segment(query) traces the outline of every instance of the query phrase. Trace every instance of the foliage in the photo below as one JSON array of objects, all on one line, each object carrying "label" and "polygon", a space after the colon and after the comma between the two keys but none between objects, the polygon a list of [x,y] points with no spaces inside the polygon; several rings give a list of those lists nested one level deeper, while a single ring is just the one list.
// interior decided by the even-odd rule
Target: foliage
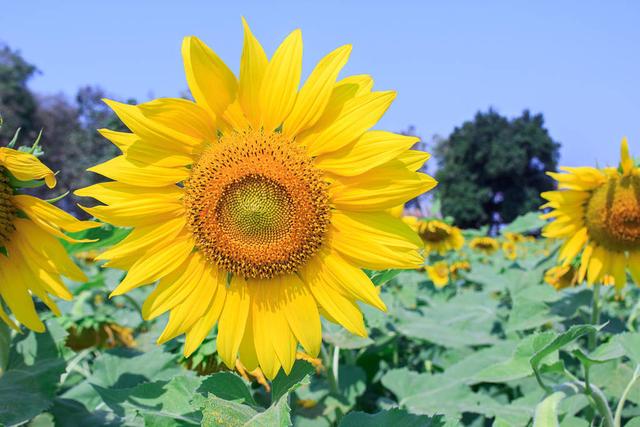
[{"label": "foliage", "polygon": [[456,128],[448,138],[440,141],[434,149],[439,167],[436,177],[440,183],[438,189],[443,214],[454,218],[457,225],[465,228],[511,222],[519,215],[537,209],[542,203],[538,193],[552,189],[553,182],[544,172],[556,170],[560,144],[551,139],[544,125],[542,114],[532,115],[526,111],[519,117],[510,120],[489,109],[486,113],[478,112],[473,121],[468,121]]},{"label": "foliage", "polygon": [[[324,347],[321,360],[298,360],[289,376],[281,372],[271,384],[244,370],[233,372],[220,363],[215,352],[215,331],[190,359],[183,359],[181,339],[159,346],[154,343],[166,319],[143,321],[138,310],[150,289],[138,289],[128,297],[107,298],[123,275],[115,269],[102,269],[88,255],[125,237],[128,231],[106,226],[75,237],[102,237],[102,243],[67,244],[68,250],[77,256],[91,280],[85,284],[70,284],[75,300],[61,305],[63,317],[47,319],[47,334],[13,334],[0,381],[0,424],[16,425],[32,419],[32,426],[170,426],[179,425],[288,426],[453,426],[457,425],[530,426],[586,426],[603,419],[602,404],[610,407],[611,417],[632,425],[640,415],[640,388],[638,384],[640,353],[638,289],[629,286],[624,299],[616,299],[611,289],[604,289],[603,326],[589,326],[591,289],[573,288],[558,292],[541,282],[544,270],[553,265],[554,248],[542,240],[526,240],[523,255],[512,261],[499,251],[490,256],[466,250],[447,255],[447,260],[466,259],[472,267],[441,289],[436,288],[424,271],[370,272],[375,283],[381,285],[388,314],[363,305],[370,338],[356,337],[328,321],[323,325]],[[107,323],[129,328],[136,343],[132,348],[120,343],[110,347],[96,343],[83,348],[70,348],[70,336],[81,330],[94,330]],[[532,233],[538,225],[526,217],[517,220],[510,228]],[[597,332],[599,344],[593,351],[587,348],[587,334]]]}]

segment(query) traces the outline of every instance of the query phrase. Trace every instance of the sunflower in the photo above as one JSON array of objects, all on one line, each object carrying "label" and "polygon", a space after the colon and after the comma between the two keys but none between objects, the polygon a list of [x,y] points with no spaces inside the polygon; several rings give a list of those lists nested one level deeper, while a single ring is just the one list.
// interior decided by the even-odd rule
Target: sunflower
[{"label": "sunflower", "polygon": [[464,238],[460,229],[456,227],[439,220],[423,220],[414,216],[404,216],[403,221],[416,231],[422,240],[426,254],[433,253],[437,253],[443,255],[452,250],[458,251],[464,244]]},{"label": "sunflower", "polygon": [[554,266],[545,272],[544,277],[545,282],[552,286],[557,290],[559,290],[574,286],[578,283],[578,271],[571,265],[567,265]]},{"label": "sunflower", "polygon": [[50,188],[56,187],[55,174],[32,154],[4,147],[0,149],[0,319],[19,332],[19,326],[3,309],[3,301],[18,322],[30,329],[39,332],[44,332],[45,324],[39,319],[32,296],[36,296],[57,315],[61,314],[51,295],[67,300],[73,297],[62,282],[61,275],[77,281],[87,281],[86,275],[71,261],[59,240],[76,241],[65,235],[62,231],[75,232],[101,226],[97,223],[78,221],[77,219],[47,202],[32,196],[19,193],[19,189],[27,186],[32,187],[42,181]]},{"label": "sunflower", "polygon": [[121,149],[122,155],[90,169],[113,180],[80,190],[79,195],[92,197],[106,204],[86,209],[91,215],[115,225],[135,228],[124,241],[99,256],[109,266],[129,271],[112,295],[119,295],[143,285],[160,281],[141,309],[145,320],[169,311],[169,322],[157,342],[161,343],[186,333],[184,355],[190,356],[217,323],[217,351],[227,367],[234,368],[237,357],[250,372],[259,366],[268,378],[274,378],[281,366],[287,374],[293,365],[298,344],[312,357],[318,356],[321,342],[320,314],[357,335],[367,335],[358,300],[385,311],[377,289],[361,269],[416,268],[422,264],[419,236],[387,211],[434,187],[437,182],[427,175],[416,172],[429,157],[426,153],[409,150],[417,138],[371,129],[393,101],[396,93],[371,91],[373,80],[364,74],[336,80],[351,51],[351,46],[340,47],[322,59],[299,90],[303,44],[299,29],[291,33],[269,59],[246,24],[239,80],[215,53],[196,37],[186,37],[182,49],[187,82],[195,102],[181,99],[159,99],[136,106],[106,101],[132,133],[101,130],[102,134]]},{"label": "sunflower", "polygon": [[503,237],[507,240],[506,241],[518,244],[519,243],[526,243],[533,242],[536,240],[531,236],[527,236],[520,233],[509,232],[505,232]]},{"label": "sunflower", "polygon": [[467,261],[458,261],[453,263],[452,263],[449,269],[450,271],[451,277],[454,281],[455,280],[460,276],[460,272],[463,271],[470,271],[471,269],[471,264]]},{"label": "sunflower", "polygon": [[484,253],[488,255],[491,255],[497,251],[500,247],[499,243],[496,239],[489,237],[476,237],[471,240],[469,245],[471,249]]},{"label": "sunflower", "polygon": [[614,283],[618,291],[627,284],[627,268],[634,282],[640,284],[640,169],[634,163],[629,154],[627,140],[623,139],[621,146],[621,162],[619,168],[565,167],[560,169],[567,173],[548,173],[559,182],[559,190],[542,193],[542,197],[548,201],[542,208],[552,209],[542,217],[553,220],[543,229],[543,235],[548,238],[565,240],[559,252],[559,261],[565,266],[573,263],[579,256],[578,281],[582,282],[586,278],[588,284]]},{"label": "sunflower", "polygon": [[426,266],[427,275],[431,279],[434,284],[435,288],[442,288],[449,284],[450,278],[450,268],[448,264],[444,261],[439,261],[431,265]]}]

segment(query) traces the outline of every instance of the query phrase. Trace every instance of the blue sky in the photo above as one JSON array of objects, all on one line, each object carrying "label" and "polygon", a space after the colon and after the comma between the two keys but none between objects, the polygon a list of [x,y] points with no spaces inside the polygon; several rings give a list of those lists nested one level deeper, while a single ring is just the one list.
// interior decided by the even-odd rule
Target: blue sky
[{"label": "blue sky", "polygon": [[115,97],[144,99],[177,95],[186,88],[180,56],[181,37],[192,34],[201,37],[237,72],[242,43],[241,16],[245,16],[270,55],[290,30],[302,28],[305,48],[304,65],[307,74],[319,58],[341,44],[353,43],[353,52],[345,74],[368,73],[375,78],[377,89],[397,89],[398,98],[378,127],[398,131],[414,124],[418,134],[428,141],[433,134],[448,135],[455,126],[472,117],[477,110],[491,107],[510,117],[526,109],[544,113],[551,136],[562,143],[562,163],[568,165],[617,164],[619,141],[626,134],[633,152],[640,156],[640,2],[562,1],[368,1],[184,1],[111,1],[107,2],[87,1],[13,1],[2,4],[0,18],[0,40],[9,43],[43,71],[30,85],[37,91],[73,93],[84,84],[99,84]]}]

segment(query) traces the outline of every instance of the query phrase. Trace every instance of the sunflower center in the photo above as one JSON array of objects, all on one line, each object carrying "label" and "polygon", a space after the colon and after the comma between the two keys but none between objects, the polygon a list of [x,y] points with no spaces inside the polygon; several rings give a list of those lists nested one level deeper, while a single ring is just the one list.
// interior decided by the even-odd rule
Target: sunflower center
[{"label": "sunflower center", "polygon": [[595,242],[610,250],[617,251],[627,251],[640,249],[640,176],[627,176],[620,178],[612,178],[604,185],[594,191],[588,203],[586,211],[586,224],[590,235]]},{"label": "sunflower center", "polygon": [[253,244],[280,241],[285,234],[291,223],[291,218],[293,211],[292,200],[285,187],[275,181],[260,175],[248,175],[229,185],[225,188],[217,205],[216,217],[222,229],[230,235],[235,235]]},{"label": "sunflower center", "polygon": [[330,214],[327,186],[321,174],[305,151],[280,134],[249,130],[224,136],[216,143],[205,150],[193,167],[190,177],[185,183],[185,205],[187,209],[188,221],[198,248],[209,261],[230,272],[248,278],[269,278],[298,271],[321,246],[329,224]]},{"label": "sunflower center", "polygon": [[432,242],[440,242],[446,240],[450,235],[449,228],[444,225],[436,223],[426,223],[419,229],[419,234],[423,241]]},{"label": "sunflower center", "polygon": [[3,168],[0,167],[0,247],[1,247],[10,240],[8,239],[15,229],[13,221],[16,215],[16,210],[11,201],[13,194],[13,189],[9,184],[8,179],[3,172]]}]

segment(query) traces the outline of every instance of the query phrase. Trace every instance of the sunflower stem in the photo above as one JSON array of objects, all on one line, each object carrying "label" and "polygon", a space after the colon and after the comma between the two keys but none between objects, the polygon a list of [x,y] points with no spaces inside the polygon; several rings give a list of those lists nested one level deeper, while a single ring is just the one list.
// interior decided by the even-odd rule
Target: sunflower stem
[{"label": "sunflower stem", "polygon": [[321,347],[321,352],[324,366],[326,366],[327,378],[329,385],[330,390],[334,395],[338,395],[339,393],[337,378],[334,376],[333,363],[330,357],[329,353],[323,343]]},{"label": "sunflower stem", "polygon": [[[9,357],[11,338],[11,330],[4,322],[0,320],[0,377],[2,377],[7,368]],[[0,309],[2,309],[1,305]]]},{"label": "sunflower stem", "polygon": [[339,362],[340,348],[339,346],[335,346],[333,350],[332,371],[333,377],[336,385],[336,389],[339,393]]},{"label": "sunflower stem", "polygon": [[[600,321],[600,284],[595,284],[593,288],[592,307],[591,317],[590,322],[593,326],[597,327]],[[591,331],[588,336],[588,349],[591,351],[595,350],[597,343],[597,338],[596,331]]]},{"label": "sunflower stem", "polygon": [[628,395],[633,386],[640,377],[640,365],[637,365],[633,375],[631,379],[627,385],[619,401],[615,412],[614,423],[614,427],[621,427],[622,411]]}]

